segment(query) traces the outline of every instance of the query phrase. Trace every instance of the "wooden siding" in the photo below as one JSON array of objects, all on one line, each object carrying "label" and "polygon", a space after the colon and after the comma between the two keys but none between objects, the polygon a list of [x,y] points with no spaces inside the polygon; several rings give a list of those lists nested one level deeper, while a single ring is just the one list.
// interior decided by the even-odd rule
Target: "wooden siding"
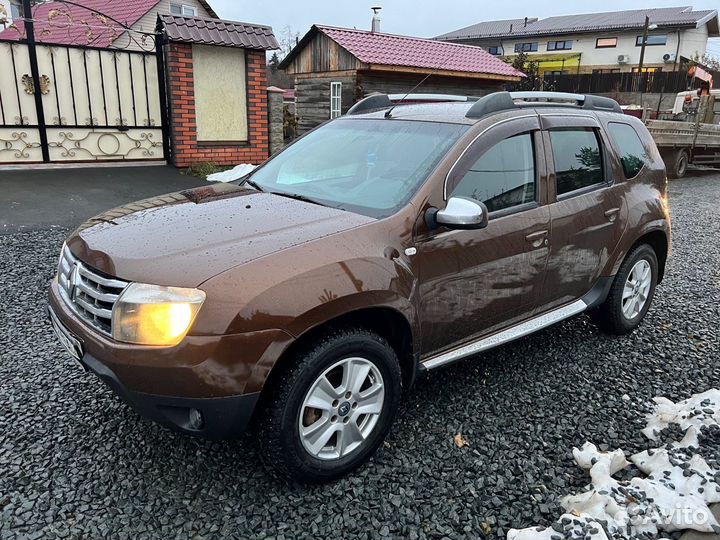
[{"label": "wooden siding", "polygon": [[291,74],[297,74],[352,70],[359,68],[362,64],[350,53],[324,34],[318,32],[316,36],[305,46],[287,68],[287,72]]},{"label": "wooden siding", "polygon": [[[362,71],[357,74],[358,89],[363,97],[375,93],[395,94],[408,92],[426,76],[421,74],[405,74],[396,72]],[[446,77],[438,75],[432,75],[415,91],[419,93],[432,93],[480,96],[502,89],[502,82],[480,79],[465,79],[457,77]]]},{"label": "wooden siding", "polygon": [[345,72],[341,74],[326,73],[313,75],[309,77],[297,77],[295,86],[296,94],[296,114],[298,118],[298,133],[302,134],[322,123],[330,118],[330,82],[342,82],[342,107],[341,111],[344,115],[356,100],[356,78],[354,72]]}]

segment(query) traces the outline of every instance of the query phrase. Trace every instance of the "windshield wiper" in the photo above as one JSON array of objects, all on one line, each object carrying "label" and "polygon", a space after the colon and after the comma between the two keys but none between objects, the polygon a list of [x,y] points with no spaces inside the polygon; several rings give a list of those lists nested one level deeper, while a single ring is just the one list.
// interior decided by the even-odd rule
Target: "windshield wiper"
[{"label": "windshield wiper", "polygon": [[254,188],[254,189],[258,191],[263,192],[265,191],[261,186],[249,178],[248,178],[243,181],[243,184],[247,184]]},{"label": "windshield wiper", "polygon": [[327,206],[327,205],[304,195],[294,193],[278,192],[271,192],[273,194],[293,199],[314,204],[321,206]]}]

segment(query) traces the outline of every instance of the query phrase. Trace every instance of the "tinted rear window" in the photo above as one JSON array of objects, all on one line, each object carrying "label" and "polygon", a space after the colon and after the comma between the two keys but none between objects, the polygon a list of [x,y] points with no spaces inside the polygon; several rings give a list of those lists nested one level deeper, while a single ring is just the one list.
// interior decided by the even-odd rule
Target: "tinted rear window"
[{"label": "tinted rear window", "polygon": [[600,145],[595,129],[587,128],[570,128],[550,131],[556,173],[557,189],[557,195],[561,195],[603,182],[604,178]]},{"label": "tinted rear window", "polygon": [[619,123],[608,123],[609,131],[616,143],[616,145],[620,152],[621,160],[625,175],[629,179],[635,177],[649,161],[649,155],[639,136],[633,127],[627,124]]}]

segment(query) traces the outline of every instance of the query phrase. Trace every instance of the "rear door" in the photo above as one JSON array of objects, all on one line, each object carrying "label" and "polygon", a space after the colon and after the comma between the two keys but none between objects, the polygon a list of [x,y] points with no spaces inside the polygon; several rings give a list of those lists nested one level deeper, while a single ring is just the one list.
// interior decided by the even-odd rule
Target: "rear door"
[{"label": "rear door", "polygon": [[534,116],[502,123],[481,135],[465,152],[448,175],[445,200],[452,195],[470,197],[485,203],[490,211],[488,227],[478,230],[451,230],[444,228],[421,230],[416,238],[419,268],[419,305],[422,330],[423,351],[430,354],[452,347],[524,318],[534,310],[539,289],[543,282],[548,253],[550,219],[546,201],[546,168],[538,117]]},{"label": "rear door", "polygon": [[597,281],[620,240],[626,223],[627,207],[624,203],[624,177],[618,175],[607,137],[596,118],[580,114],[547,113],[541,119],[548,164],[551,172],[548,179],[551,225],[550,250],[545,284],[540,302],[540,310],[546,310],[584,296]]}]

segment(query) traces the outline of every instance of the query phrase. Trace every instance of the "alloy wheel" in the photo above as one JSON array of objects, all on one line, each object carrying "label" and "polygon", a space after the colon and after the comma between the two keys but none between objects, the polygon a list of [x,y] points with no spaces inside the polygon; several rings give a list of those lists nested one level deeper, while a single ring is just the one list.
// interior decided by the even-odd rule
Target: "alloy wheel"
[{"label": "alloy wheel", "polygon": [[385,393],[382,375],[377,367],[369,360],[359,357],[350,357],[337,362],[324,371],[314,382],[305,397],[299,414],[298,427],[301,441],[305,450],[315,458],[326,460],[338,459],[346,456],[361,446],[376,426],[383,408]]},{"label": "alloy wheel", "polygon": [[644,259],[640,259],[633,267],[628,276],[623,290],[622,301],[622,311],[626,319],[631,320],[638,316],[641,312],[646,304],[651,287],[652,281],[652,270],[649,262]]}]

